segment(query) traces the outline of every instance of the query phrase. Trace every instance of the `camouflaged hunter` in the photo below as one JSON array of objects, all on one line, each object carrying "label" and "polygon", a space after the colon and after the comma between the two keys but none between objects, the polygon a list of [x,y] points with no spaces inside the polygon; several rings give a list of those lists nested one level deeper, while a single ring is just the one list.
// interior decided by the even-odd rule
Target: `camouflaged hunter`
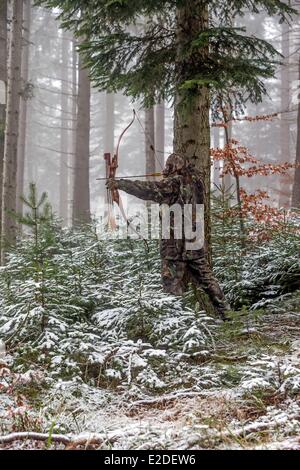
[{"label": "camouflaged hunter", "polygon": [[[181,239],[174,238],[175,218],[171,216],[170,231],[170,238],[161,240],[162,279],[164,291],[178,295],[182,295],[187,289],[190,280],[197,286],[201,287],[208,295],[217,313],[225,320],[226,305],[224,295],[217,281],[214,277],[205,255],[205,247],[189,250],[183,229]],[[109,180],[107,184],[110,189],[115,188],[147,201],[151,201],[169,206],[179,205],[183,209],[186,204],[194,208],[198,204],[204,204],[204,188],[201,174],[190,164],[186,164],[183,158],[173,153],[168,157],[161,181],[134,181],[125,179]],[[194,223],[195,210],[193,210],[193,225]]]}]

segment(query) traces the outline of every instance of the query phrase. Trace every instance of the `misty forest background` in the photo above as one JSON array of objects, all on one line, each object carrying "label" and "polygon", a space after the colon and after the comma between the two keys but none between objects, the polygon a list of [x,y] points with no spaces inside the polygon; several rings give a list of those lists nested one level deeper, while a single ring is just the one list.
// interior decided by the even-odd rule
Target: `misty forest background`
[{"label": "misty forest background", "polygon": [[[0,448],[187,449],[300,449],[300,352],[300,260],[299,256],[300,164],[300,18],[299,1],[167,1],[62,1],[0,0],[0,213],[1,227],[0,316]],[[209,204],[206,208],[213,269],[232,307],[231,321],[223,325],[214,315],[204,294],[192,288],[181,298],[165,294],[160,285],[159,241],[134,239],[114,240],[107,222],[105,179],[104,153],[115,153],[119,137],[132,120],[134,108],[137,116],[120,143],[118,176],[160,173],[166,158],[174,149],[189,158],[199,153],[197,164],[204,173]],[[141,209],[141,202],[122,194],[125,210],[130,218]],[[127,226],[115,205],[116,223]]]}]

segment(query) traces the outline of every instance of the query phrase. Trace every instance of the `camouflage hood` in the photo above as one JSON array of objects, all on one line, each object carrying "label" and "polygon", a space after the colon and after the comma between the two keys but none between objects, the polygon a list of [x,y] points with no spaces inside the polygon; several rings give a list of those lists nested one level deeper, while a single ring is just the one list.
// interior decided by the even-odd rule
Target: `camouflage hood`
[{"label": "camouflage hood", "polygon": [[175,153],[172,153],[167,159],[164,170],[163,169],[163,174],[165,177],[178,174],[185,174],[193,171],[195,168],[194,164],[193,164],[180,155]]}]

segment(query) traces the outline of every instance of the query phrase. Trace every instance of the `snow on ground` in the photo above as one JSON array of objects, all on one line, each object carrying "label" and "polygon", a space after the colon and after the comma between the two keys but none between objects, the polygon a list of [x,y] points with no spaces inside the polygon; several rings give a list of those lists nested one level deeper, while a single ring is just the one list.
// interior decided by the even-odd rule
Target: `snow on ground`
[{"label": "snow on ground", "polygon": [[[111,449],[277,449],[300,449],[300,352],[299,347],[300,315],[296,312],[277,315],[264,315],[255,320],[241,319],[224,326],[217,324],[213,334],[213,347],[204,353],[186,359],[186,373],[191,379],[190,384],[180,381],[176,371],[171,379],[165,388],[155,388],[152,392],[132,382],[97,386],[92,386],[75,379],[63,381],[50,379],[47,371],[32,370],[24,374],[16,374],[10,369],[14,358],[3,358],[0,367],[0,428],[2,434],[21,431],[32,431],[67,435],[89,441],[96,433],[99,443],[92,448]],[[3,448],[44,448],[44,443],[25,440],[2,445]],[[159,360],[168,361],[168,351],[151,351]],[[55,447],[63,445],[51,443],[51,437],[48,445]],[[137,367],[144,367],[140,362]]]}]

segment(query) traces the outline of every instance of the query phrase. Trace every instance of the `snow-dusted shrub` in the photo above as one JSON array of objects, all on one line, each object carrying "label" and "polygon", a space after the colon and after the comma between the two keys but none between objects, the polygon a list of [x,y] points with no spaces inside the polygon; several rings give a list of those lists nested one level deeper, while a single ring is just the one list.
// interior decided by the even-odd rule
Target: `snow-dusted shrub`
[{"label": "snow-dusted shrub", "polygon": [[[230,269],[228,269],[227,279],[224,279],[224,288],[229,300],[235,308],[240,308],[244,305],[254,308],[260,308],[268,306],[274,299],[279,298],[300,288],[300,258],[299,254],[300,240],[300,236],[288,236],[284,237],[276,237],[273,240],[255,247],[242,257],[243,262],[239,274],[239,279],[230,276]],[[216,273],[220,270],[216,266]]]},{"label": "snow-dusted shrub", "polygon": [[74,325],[67,338],[60,343],[60,351],[53,364],[53,371],[57,374],[72,358],[75,371],[75,364],[81,368],[81,374],[93,381],[95,385],[126,386],[136,383],[141,387],[158,389],[166,386],[164,379],[169,383],[173,371],[180,365],[181,361],[191,361],[196,353],[214,347],[212,334],[216,326],[215,321],[200,312],[195,314],[195,310],[191,308],[189,297],[183,299],[168,295],[162,292],[157,264],[158,260],[157,244],[150,244],[148,253],[141,242],[135,242],[135,247],[129,258],[127,250],[132,247],[130,241],[114,243],[106,242],[105,247],[109,261],[106,266],[106,275],[104,280],[97,285],[90,285],[90,296],[94,297],[96,303],[95,312],[87,325]]},{"label": "snow-dusted shrub", "polygon": [[270,237],[264,241],[257,241],[251,237],[251,233],[256,230],[256,226],[252,220],[244,220],[245,228],[248,238],[242,237],[239,221],[236,217],[227,215],[228,201],[217,198],[213,212],[213,236],[214,270],[223,287],[228,300],[234,309],[240,309],[245,306],[254,309],[264,308],[273,303],[275,299],[281,299],[287,294],[300,289],[300,219],[296,217],[288,219],[286,223],[282,225],[282,231],[273,233],[270,227]]},{"label": "snow-dusted shrub", "polygon": [[[60,349],[61,341],[68,337],[72,328],[76,325],[83,325],[93,313],[97,300],[90,285],[94,285],[102,276],[102,266],[105,261],[105,255],[99,242],[92,228],[87,228],[79,232],[59,229],[53,224],[47,227],[47,240],[42,231],[39,236],[39,243],[37,249],[33,240],[29,236],[19,242],[15,251],[11,253],[8,262],[0,271],[0,282],[2,294],[1,302],[2,314],[0,321],[0,336],[9,347],[14,347],[22,346],[22,354],[23,358],[28,354],[43,362],[56,350]],[[49,232],[53,235],[50,239]]]},{"label": "snow-dusted shrub", "polygon": [[10,254],[7,264],[0,271],[1,302],[0,335],[8,350],[13,348],[16,368],[24,371],[32,362],[46,366],[52,377],[76,378],[101,386],[126,386],[135,384],[140,388],[161,389],[169,382],[173,370],[179,367],[182,361],[190,361],[198,353],[214,346],[213,333],[216,322],[201,312],[195,312],[194,303],[191,295],[181,298],[166,294],[162,291],[160,279],[160,262],[157,242],[150,242],[147,249],[142,241],[127,240],[113,241],[100,237],[93,226],[83,227],[75,230],[61,229],[52,216],[42,217],[37,221],[37,229],[23,237],[19,242],[15,251]]},{"label": "snow-dusted shrub", "polygon": [[[60,347],[61,340],[67,337],[70,327],[75,324],[84,322],[93,310],[94,305],[85,286],[86,282],[93,283],[101,277],[101,269],[105,256],[93,227],[87,227],[78,231],[62,230],[52,213],[45,193],[38,200],[34,185],[30,185],[29,198],[24,200],[29,210],[19,221],[26,227],[26,232],[18,242],[15,250],[10,253],[6,265],[0,268],[1,303],[0,336],[8,348],[17,348],[16,361],[37,360],[45,362],[53,352]],[[22,352],[22,357],[18,357],[18,351]]]},{"label": "snow-dusted shrub", "polygon": [[[215,349],[219,330],[218,321],[200,311],[192,291],[181,298],[162,292],[160,276],[160,259],[157,241],[149,242],[147,247],[141,240],[109,240],[104,232],[101,237],[93,225],[76,229],[61,229],[49,211],[43,212],[41,207],[41,212],[27,217],[27,224],[32,230],[20,240],[15,251],[10,254],[7,264],[0,269],[1,306],[0,329],[0,338],[9,350],[13,349],[16,369],[26,370],[31,363],[38,363],[47,369],[52,377],[85,381],[97,386],[123,387],[158,390],[164,388],[172,388],[175,384],[199,384],[199,374],[194,365],[203,363]],[[233,257],[227,245],[216,248],[215,271],[223,281],[228,298],[235,305],[253,304],[271,295],[271,284],[276,295],[282,294],[290,276],[294,279],[300,264],[295,249],[297,237],[274,238],[268,245],[253,248],[242,256]],[[201,370],[201,388],[236,382],[241,379],[240,374],[216,367],[212,377],[211,369],[207,372],[204,365]],[[236,259],[233,272],[228,260],[232,258]],[[235,250],[239,246],[234,242]]]}]

